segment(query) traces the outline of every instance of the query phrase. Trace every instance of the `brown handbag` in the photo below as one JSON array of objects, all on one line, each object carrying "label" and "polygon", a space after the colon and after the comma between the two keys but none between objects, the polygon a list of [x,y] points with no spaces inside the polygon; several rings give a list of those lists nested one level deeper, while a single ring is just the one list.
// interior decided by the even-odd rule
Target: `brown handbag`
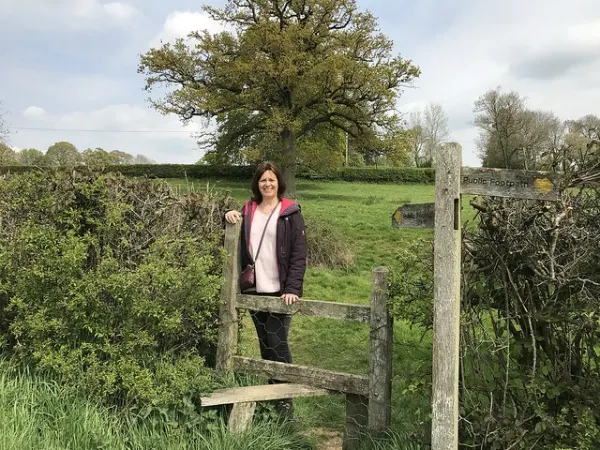
[{"label": "brown handbag", "polygon": [[255,261],[257,260],[266,230],[266,229],[271,218],[279,203],[273,208],[270,214],[264,227],[256,254],[252,263],[247,265],[242,271],[239,278],[240,290],[243,293],[256,292],[255,265]]}]

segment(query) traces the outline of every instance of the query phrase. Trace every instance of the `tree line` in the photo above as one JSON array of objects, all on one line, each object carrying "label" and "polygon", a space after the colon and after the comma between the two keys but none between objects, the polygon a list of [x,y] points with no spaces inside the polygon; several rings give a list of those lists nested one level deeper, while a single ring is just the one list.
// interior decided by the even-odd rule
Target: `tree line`
[{"label": "tree line", "polygon": [[565,172],[569,170],[590,168],[588,165],[597,163],[597,155],[600,148],[600,119],[597,115],[589,114],[577,119],[562,120],[553,112],[527,108],[526,99],[515,91],[504,92],[498,87],[487,92],[476,101],[474,109],[475,117],[474,123],[479,131],[477,146],[484,167],[532,170],[556,170]]},{"label": "tree line", "polygon": [[9,147],[6,143],[0,140],[0,166],[18,165],[39,166],[71,166],[84,165],[94,167],[102,167],[110,165],[137,164],[153,164],[156,162],[141,154],[135,155],[119,150],[107,151],[101,148],[89,148],[81,152],[71,143],[64,141],[56,142],[47,149],[45,153],[37,149],[33,148],[24,149],[16,151]]}]

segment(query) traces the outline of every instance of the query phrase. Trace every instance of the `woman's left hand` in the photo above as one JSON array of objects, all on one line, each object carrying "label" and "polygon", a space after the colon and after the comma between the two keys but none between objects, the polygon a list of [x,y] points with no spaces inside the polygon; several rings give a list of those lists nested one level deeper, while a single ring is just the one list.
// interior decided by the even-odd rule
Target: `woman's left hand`
[{"label": "woman's left hand", "polygon": [[281,295],[281,299],[283,299],[284,300],[286,305],[291,305],[299,298],[297,295],[289,293],[285,293]]}]

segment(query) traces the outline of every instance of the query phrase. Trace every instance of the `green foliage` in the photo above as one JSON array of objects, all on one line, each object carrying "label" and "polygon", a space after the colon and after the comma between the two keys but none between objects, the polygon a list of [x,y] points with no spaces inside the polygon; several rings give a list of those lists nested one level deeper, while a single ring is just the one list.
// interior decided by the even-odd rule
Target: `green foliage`
[{"label": "green foliage", "polygon": [[462,441],[494,449],[513,448],[566,448],[591,449],[600,447],[600,415],[596,406],[600,401],[600,364],[596,348],[600,334],[600,279],[598,273],[600,254],[599,191],[595,189],[570,189],[564,191],[559,202],[550,203],[489,198],[473,203],[479,211],[478,228],[465,234],[465,253],[463,257],[463,296],[464,326],[462,335],[464,376],[462,411],[465,421]]},{"label": "green foliage", "polygon": [[[156,87],[166,86],[169,90],[163,98],[153,100],[153,106],[161,112],[176,114],[186,119],[196,116],[217,121],[219,131],[201,136],[201,143],[216,147],[218,151],[236,156],[244,147],[265,148],[275,152],[292,192],[297,163],[296,142],[316,130],[319,125],[325,125],[357,135],[377,129],[386,129],[398,123],[400,118],[394,113],[397,99],[403,86],[419,76],[420,70],[409,61],[393,54],[393,42],[378,30],[376,18],[370,13],[359,9],[354,0],[309,0],[301,2],[254,0],[247,2],[229,0],[223,8],[208,6],[203,8],[212,19],[230,26],[233,30],[212,35],[206,31],[191,33],[187,40],[181,39],[150,50],[140,58],[139,72],[146,76],[146,90],[151,91]],[[276,141],[271,148],[259,144]]]},{"label": "green foliage", "polygon": [[90,148],[83,151],[81,155],[82,163],[89,167],[98,168],[102,168],[108,165],[116,164],[115,159],[112,155],[101,148],[96,148],[92,149]]},{"label": "green foliage", "polygon": [[372,168],[368,167],[360,168],[354,168],[350,167],[341,170],[329,171],[324,172],[320,178],[332,181],[340,180],[343,181],[357,181],[369,183],[415,183],[426,184],[435,182],[435,171],[432,169],[408,168]]},{"label": "green foliage", "polygon": [[[460,442],[465,446],[485,449],[528,448],[561,449],[591,449],[600,447],[600,417],[598,413],[600,369],[597,344],[600,337],[600,297],[598,267],[600,263],[599,230],[600,193],[597,188],[564,190],[559,202],[541,202],[494,198],[481,198],[472,201],[478,212],[473,226],[466,226],[463,232],[461,346],[461,367]],[[429,244],[415,243],[398,252],[398,261],[393,265],[392,308],[394,315],[426,330],[433,327],[433,253]],[[567,175],[567,184],[598,179],[598,165],[591,165],[592,170]]]},{"label": "green foliage", "polygon": [[45,157],[43,153],[39,150],[32,148],[24,149],[19,152],[18,155],[19,162],[24,165],[33,166],[45,166],[46,164]]},{"label": "green foliage", "polygon": [[219,164],[211,165],[189,164],[190,165],[176,164],[157,164],[153,165],[136,165],[106,166],[105,171],[110,172],[115,171],[127,176],[146,176],[160,178],[216,178],[230,180],[251,180],[254,172],[254,166],[223,166]]},{"label": "green foliage", "polygon": [[405,320],[412,325],[417,325],[425,330],[432,329],[433,325],[433,246],[431,242],[417,241],[410,243],[396,253],[397,260],[394,265],[392,281],[390,285],[391,311],[395,317]]},{"label": "green foliage", "polygon": [[170,421],[192,421],[194,397],[211,386],[208,367],[214,361],[218,318],[218,293],[221,285],[223,214],[233,204],[229,198],[218,196],[209,190],[178,196],[168,184],[147,179],[129,180],[120,175],[53,171],[33,171],[25,174],[8,176],[0,185],[0,332],[3,348],[34,367],[58,375],[70,387],[105,402],[137,409],[142,416],[166,415]]},{"label": "green foliage", "polygon": [[[206,178],[216,178],[226,180],[251,181],[254,170],[254,166],[230,166],[194,164],[190,165],[166,164],[141,164],[137,165],[117,165],[104,167],[104,172],[118,172],[127,176],[138,177],[199,179]],[[326,170],[322,169],[317,171],[308,169],[303,170],[298,173],[298,179],[314,179],[332,181],[342,181],[372,183],[406,183],[433,184],[435,180],[435,170],[426,168],[390,167],[383,168],[365,167],[351,167],[342,169]],[[0,173],[20,173],[36,169],[31,167],[21,166],[0,167]]]},{"label": "green foliage", "polygon": [[311,441],[288,426],[274,422],[258,421],[243,435],[234,435],[227,433],[223,421],[207,412],[203,423],[179,428],[170,427],[163,419],[157,421],[145,420],[130,412],[115,411],[75,394],[58,383],[40,376],[33,376],[4,360],[0,362],[0,448],[26,450],[101,450],[206,450],[210,449],[229,450],[265,449],[272,450],[312,450],[314,446]]},{"label": "green foliage", "polygon": [[49,166],[62,167],[73,167],[79,165],[81,162],[81,155],[75,146],[69,142],[61,141],[50,146],[46,152],[45,157],[46,164]]},{"label": "green foliage", "polygon": [[4,166],[17,165],[19,164],[18,156],[17,152],[16,152],[7,145],[0,141],[0,166]]}]

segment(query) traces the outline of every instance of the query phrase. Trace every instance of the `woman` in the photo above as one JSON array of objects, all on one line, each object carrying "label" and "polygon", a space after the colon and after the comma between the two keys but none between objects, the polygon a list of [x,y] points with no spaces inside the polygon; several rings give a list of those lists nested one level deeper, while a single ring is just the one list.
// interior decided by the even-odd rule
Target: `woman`
[{"label": "woman", "polygon": [[[255,291],[251,294],[280,297],[286,305],[291,305],[302,295],[307,253],[305,226],[299,205],[284,197],[285,184],[277,167],[272,162],[263,162],[256,168],[251,187],[253,195],[251,200],[246,202],[241,211],[231,210],[224,215],[228,223],[234,223],[243,220],[241,235],[241,257],[242,269],[254,262],[255,272]],[[291,316],[287,314],[273,313],[262,311],[250,311],[258,336],[262,359],[287,363],[293,363],[288,341],[288,336],[291,323]],[[286,415],[293,416],[291,400],[286,400],[280,405],[285,409]]]}]

